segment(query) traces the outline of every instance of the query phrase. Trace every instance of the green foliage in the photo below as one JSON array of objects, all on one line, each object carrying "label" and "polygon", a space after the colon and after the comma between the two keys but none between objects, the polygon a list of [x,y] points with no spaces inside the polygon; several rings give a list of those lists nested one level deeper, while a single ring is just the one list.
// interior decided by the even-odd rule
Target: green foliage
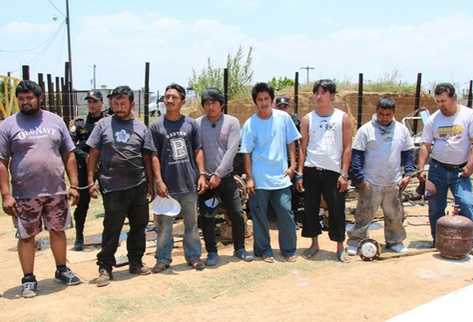
[{"label": "green foliage", "polygon": [[293,87],[295,83],[293,80],[286,77],[280,77],[278,78],[274,77],[267,83],[277,91],[279,91],[286,88]]},{"label": "green foliage", "polygon": [[[251,46],[246,53],[242,47],[240,47],[234,56],[228,53],[226,67],[228,69],[229,77],[228,93],[230,98],[236,98],[247,93],[247,88],[251,83],[253,76],[253,72],[251,66],[253,49]],[[211,59],[209,56],[207,68],[203,69],[199,74],[193,69],[193,75],[189,82],[189,87],[191,87],[199,94],[208,87],[216,87],[223,91],[223,77],[224,69],[215,67],[212,64]]]}]

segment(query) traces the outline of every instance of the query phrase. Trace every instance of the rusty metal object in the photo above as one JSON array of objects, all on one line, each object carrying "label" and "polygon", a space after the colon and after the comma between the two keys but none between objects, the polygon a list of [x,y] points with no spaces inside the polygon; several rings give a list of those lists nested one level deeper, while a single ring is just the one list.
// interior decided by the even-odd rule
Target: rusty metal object
[{"label": "rusty metal object", "polygon": [[[436,238],[436,247],[442,257],[453,259],[462,259],[470,252],[473,246],[473,221],[461,215],[454,215],[450,216],[448,215],[442,217],[437,221]],[[455,211],[458,212],[458,207]]]}]

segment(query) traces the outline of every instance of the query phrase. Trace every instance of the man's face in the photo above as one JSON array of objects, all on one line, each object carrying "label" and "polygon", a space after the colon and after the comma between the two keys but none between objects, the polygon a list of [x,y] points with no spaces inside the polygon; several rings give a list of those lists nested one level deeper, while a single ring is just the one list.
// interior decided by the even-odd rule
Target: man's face
[{"label": "man's face", "polygon": [[264,91],[258,93],[255,99],[255,103],[259,112],[270,112],[272,108],[273,99],[269,93],[269,92]]},{"label": "man's face", "polygon": [[91,98],[90,97],[87,101],[88,111],[90,114],[94,116],[99,114],[102,110],[103,106],[103,102],[100,100],[95,100]]},{"label": "man's face", "polygon": [[445,114],[449,115],[454,111],[456,104],[456,99],[453,97],[449,97],[447,92],[443,92],[443,93],[439,95],[435,95],[435,99],[436,103],[443,114]]},{"label": "man's face", "polygon": [[277,106],[276,104],[276,109],[283,111],[288,112],[289,106],[290,105],[284,104],[278,104]]},{"label": "man's face", "polygon": [[184,105],[185,101],[180,95],[180,94],[177,90],[173,89],[169,89],[165,92],[164,99],[164,103],[166,107],[167,112],[180,111],[181,107]]},{"label": "man's face", "polygon": [[122,95],[113,98],[113,107],[112,109],[115,115],[120,118],[124,119],[128,119],[130,116],[132,112],[132,110],[134,106],[134,102],[130,101],[128,96],[124,95]]},{"label": "man's face", "polygon": [[390,109],[377,108],[376,110],[377,118],[378,122],[383,126],[387,126],[388,125],[393,121],[394,117],[394,110]]},{"label": "man's face", "polygon": [[22,113],[31,115],[39,111],[40,102],[39,98],[35,96],[33,92],[29,91],[24,93],[19,93],[17,98],[19,105],[20,110]]},{"label": "man's face", "polygon": [[324,90],[323,88],[319,88],[317,92],[314,95],[314,99],[317,105],[321,106],[325,106],[330,105],[334,97],[334,94],[332,94],[328,91]]},{"label": "man's face", "polygon": [[221,116],[222,112],[222,105],[219,101],[211,99],[209,99],[204,102],[203,108],[208,118],[213,119],[217,119]]}]

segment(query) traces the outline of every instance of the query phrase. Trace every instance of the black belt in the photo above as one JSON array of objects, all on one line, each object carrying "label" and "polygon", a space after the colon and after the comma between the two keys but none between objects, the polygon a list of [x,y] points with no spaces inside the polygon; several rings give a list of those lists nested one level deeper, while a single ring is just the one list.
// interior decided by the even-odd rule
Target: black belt
[{"label": "black belt", "polygon": [[436,163],[449,170],[457,170],[462,169],[465,165],[466,167],[467,162],[465,162],[459,165],[456,165],[443,163],[434,159],[431,160],[434,161]]}]

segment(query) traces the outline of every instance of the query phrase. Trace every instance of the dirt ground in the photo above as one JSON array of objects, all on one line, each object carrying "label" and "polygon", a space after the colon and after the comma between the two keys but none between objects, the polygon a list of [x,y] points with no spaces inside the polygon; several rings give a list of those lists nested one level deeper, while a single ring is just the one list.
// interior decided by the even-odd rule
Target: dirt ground
[{"label": "dirt ground", "polygon": [[[36,258],[36,275],[39,281],[40,295],[32,299],[23,299],[18,296],[21,274],[16,252],[14,233],[10,218],[0,214],[0,295],[0,321],[149,321],[153,320],[188,321],[383,321],[473,282],[473,260],[469,257],[461,261],[442,260],[436,253],[431,252],[420,255],[369,262],[363,262],[357,257],[344,264],[335,261],[334,246],[325,233],[321,238],[321,251],[312,261],[299,257],[297,263],[286,263],[278,254],[276,263],[270,264],[258,260],[251,263],[238,262],[231,257],[232,245],[220,245],[221,263],[218,267],[197,272],[189,268],[183,260],[181,242],[175,243],[173,268],[163,274],[135,277],[127,273],[127,266],[115,270],[115,279],[109,287],[99,288],[87,282],[96,276],[97,269],[94,258],[97,250],[89,247],[85,252],[69,252],[69,266],[85,280],[82,285],[66,287],[56,283],[53,278],[54,267],[51,253],[48,249],[39,251]],[[408,236],[407,243],[411,249],[426,247],[430,241],[425,207],[409,207],[406,212],[410,216],[406,221]],[[100,202],[95,200],[86,227],[87,236],[101,232]],[[156,244],[149,241],[144,261],[151,267],[154,263],[153,252]],[[383,230],[381,226],[370,231],[371,236],[382,242]],[[308,245],[308,240],[298,238],[298,254]],[[277,232],[272,230],[272,242],[277,255]],[[73,230],[68,230],[69,244],[72,245]],[[247,238],[247,248],[251,249],[252,240]],[[123,243],[118,253],[125,254]]]}]

